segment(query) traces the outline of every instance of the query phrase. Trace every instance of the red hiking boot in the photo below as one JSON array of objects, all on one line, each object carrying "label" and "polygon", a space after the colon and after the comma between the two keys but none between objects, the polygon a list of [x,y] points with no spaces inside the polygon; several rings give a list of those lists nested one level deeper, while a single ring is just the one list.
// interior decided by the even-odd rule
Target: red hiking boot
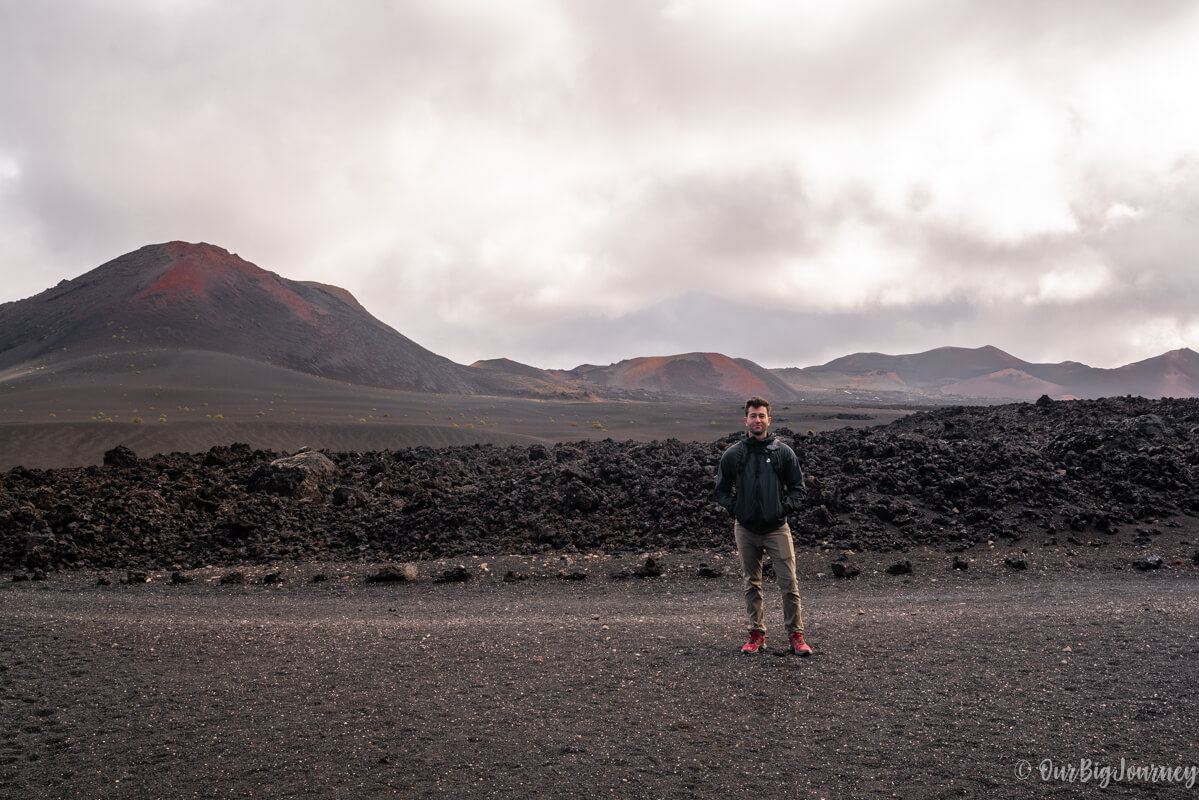
[{"label": "red hiking boot", "polygon": [[812,648],[804,641],[802,633],[797,632],[790,635],[790,649],[793,654],[803,657],[811,656],[813,652]]},{"label": "red hiking boot", "polygon": [[749,641],[745,643],[741,649],[741,654],[756,654],[764,647],[765,641],[765,636],[762,631],[752,630],[750,632]]}]

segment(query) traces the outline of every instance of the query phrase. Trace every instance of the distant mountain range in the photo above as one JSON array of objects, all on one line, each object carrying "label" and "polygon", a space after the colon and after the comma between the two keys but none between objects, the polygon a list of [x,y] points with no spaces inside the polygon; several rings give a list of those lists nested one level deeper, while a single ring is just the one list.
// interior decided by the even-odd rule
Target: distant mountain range
[{"label": "distant mountain range", "polygon": [[1148,397],[1199,397],[1199,354],[1189,349],[1174,350],[1146,360],[1112,369],[1095,368],[1076,362],[1042,364],[1023,361],[993,346],[972,349],[945,347],[916,354],[894,356],[875,353],[861,353],[839,358],[820,366],[774,370],[798,393],[842,392],[860,398],[874,397],[899,401],[936,402],[1034,400],[1043,395],[1058,399],[1132,395]]},{"label": "distant mountain range", "polygon": [[767,369],[747,360],[710,352],[634,358],[605,366],[581,365],[571,370],[546,370],[502,358],[460,365],[422,347],[372,316],[349,292],[331,285],[286,280],[214,245],[173,242],[141,248],[27,299],[0,305],[0,379],[49,368],[59,374],[84,369],[95,359],[132,351],[201,352],[251,360],[313,376],[365,386],[447,394],[589,399],[593,398],[739,400],[756,393],[785,403],[805,400],[842,403],[970,403],[1034,400],[1043,395],[1061,399],[1120,395],[1199,397],[1199,354],[1186,348],[1114,369],[1093,368],[1076,362],[1035,365],[990,346],[975,349],[944,347],[913,355],[852,354],[818,366]]}]

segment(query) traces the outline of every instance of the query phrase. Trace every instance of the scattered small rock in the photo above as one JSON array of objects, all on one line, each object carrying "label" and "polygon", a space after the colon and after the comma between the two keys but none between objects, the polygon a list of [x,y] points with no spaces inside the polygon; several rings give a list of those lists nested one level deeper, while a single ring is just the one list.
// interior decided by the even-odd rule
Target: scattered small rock
[{"label": "scattered small rock", "polygon": [[651,557],[647,557],[644,563],[633,572],[635,576],[640,578],[661,577],[664,573],[663,568]]},{"label": "scattered small rock", "polygon": [[249,491],[293,497],[316,497],[322,494],[330,477],[337,472],[337,468],[327,456],[319,452],[305,451],[288,457],[280,458],[259,467],[251,476],[247,485]]},{"label": "scattered small rock", "polygon": [[138,458],[134,452],[129,448],[123,445],[119,445],[103,453],[103,462],[105,466],[115,468],[127,468],[137,466]]},{"label": "scattered small rock", "polygon": [[441,584],[466,582],[472,578],[472,574],[464,565],[457,565],[455,568],[445,570],[442,574],[435,582]]},{"label": "scattered small rock", "polygon": [[365,492],[351,487],[343,486],[338,486],[333,491],[331,497],[331,501],[334,506],[349,508],[363,505],[367,501],[368,497]]},{"label": "scattered small rock", "polygon": [[[856,565],[851,565],[841,562],[833,562],[831,565],[831,570],[834,577],[841,579],[848,579],[860,575],[861,571]],[[910,571],[910,564],[907,570]]]},{"label": "scattered small rock", "polygon": [[417,577],[417,567],[411,563],[402,565],[386,565],[368,576],[366,580],[367,583],[399,583],[415,581]]},{"label": "scattered small rock", "polygon": [[634,569],[624,568],[611,574],[611,578],[615,580],[622,580],[630,578],[644,578],[659,577],[663,574],[663,570],[659,564],[651,557],[647,557],[645,561],[638,567]]}]

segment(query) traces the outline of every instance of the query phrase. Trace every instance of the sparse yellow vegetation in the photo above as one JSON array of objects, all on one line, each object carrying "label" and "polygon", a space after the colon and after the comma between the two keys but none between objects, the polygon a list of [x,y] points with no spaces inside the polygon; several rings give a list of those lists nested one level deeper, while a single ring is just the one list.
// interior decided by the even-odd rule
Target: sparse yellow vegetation
[{"label": "sparse yellow vegetation", "polygon": [[129,421],[132,423],[136,424],[140,424],[144,422],[144,421],[141,417],[137,416],[135,416]]}]

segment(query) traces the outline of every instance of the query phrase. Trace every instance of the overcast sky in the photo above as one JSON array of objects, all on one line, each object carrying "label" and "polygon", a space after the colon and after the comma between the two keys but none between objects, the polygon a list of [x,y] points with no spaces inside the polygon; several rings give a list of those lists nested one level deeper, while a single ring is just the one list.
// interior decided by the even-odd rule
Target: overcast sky
[{"label": "overcast sky", "polygon": [[914,353],[940,346],[996,346],[1026,360],[1112,367],[1199,342],[1199,3],[1168,0],[564,0],[93,0],[0,1],[0,302],[24,298],[146,244],[175,240],[214,243],[284,277],[336,284],[350,290],[374,315],[427,348],[462,363],[496,356],[556,368],[705,349],[771,366],[810,366],[853,352]]}]

